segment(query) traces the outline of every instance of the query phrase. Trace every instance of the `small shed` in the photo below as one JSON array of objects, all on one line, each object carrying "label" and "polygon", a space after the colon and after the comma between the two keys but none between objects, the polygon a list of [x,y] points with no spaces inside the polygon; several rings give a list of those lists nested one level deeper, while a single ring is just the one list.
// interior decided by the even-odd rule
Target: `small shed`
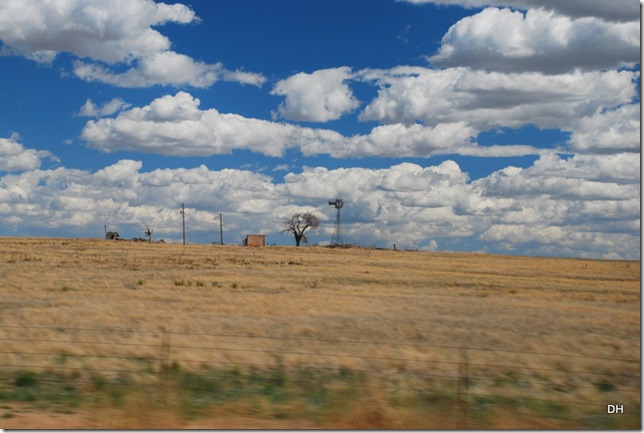
[{"label": "small shed", "polygon": [[120,238],[119,234],[118,232],[108,231],[110,232],[106,232],[105,237],[108,240],[119,240]]},{"label": "small shed", "polygon": [[256,235],[248,234],[244,240],[244,246],[255,247],[264,247],[265,245],[265,241],[266,235]]}]

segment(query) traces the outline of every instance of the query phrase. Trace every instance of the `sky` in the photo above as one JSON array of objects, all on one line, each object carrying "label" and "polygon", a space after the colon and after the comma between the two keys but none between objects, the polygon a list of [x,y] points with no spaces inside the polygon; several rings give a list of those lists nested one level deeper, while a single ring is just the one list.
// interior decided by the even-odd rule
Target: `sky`
[{"label": "sky", "polygon": [[296,213],[313,212],[322,224],[308,235],[310,244],[328,245],[334,232],[335,208],[328,203],[340,197],[343,241],[369,247],[542,256],[640,260],[640,4],[634,0],[278,0],[201,0],[165,3],[148,0],[0,0],[0,236],[103,237],[105,227],[126,238],[143,237],[146,226],[152,228],[154,241],[182,242],[181,202],[185,205],[186,243],[220,242],[219,217],[223,218],[224,244],[240,244],[246,234],[266,234],[268,244],[294,245],[293,238],[281,232],[284,219]]}]

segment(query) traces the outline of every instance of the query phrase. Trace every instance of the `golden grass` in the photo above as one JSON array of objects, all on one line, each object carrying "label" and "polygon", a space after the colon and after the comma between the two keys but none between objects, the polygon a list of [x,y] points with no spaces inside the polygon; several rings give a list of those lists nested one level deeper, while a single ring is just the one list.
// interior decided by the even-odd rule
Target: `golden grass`
[{"label": "golden grass", "polygon": [[[469,393],[516,392],[527,387],[536,396],[551,398],[558,388],[561,401],[603,401],[607,396],[591,384],[569,383],[572,370],[609,375],[621,397],[639,400],[639,378],[612,377],[620,371],[639,376],[640,363],[625,363],[613,359],[640,360],[640,262],[519,257],[458,253],[398,252],[356,248],[345,249],[278,247],[255,249],[236,246],[155,244],[81,239],[0,238],[0,329],[4,365],[64,366],[74,368],[132,369],[132,359],[149,360],[155,370],[164,328],[170,333],[170,359],[186,370],[234,364],[273,365],[278,352],[286,367],[308,365],[322,367],[429,372],[438,376],[456,375],[462,347],[469,347],[470,374],[492,379],[472,381]],[[531,369],[529,383],[519,386],[507,377],[507,364]]]}]

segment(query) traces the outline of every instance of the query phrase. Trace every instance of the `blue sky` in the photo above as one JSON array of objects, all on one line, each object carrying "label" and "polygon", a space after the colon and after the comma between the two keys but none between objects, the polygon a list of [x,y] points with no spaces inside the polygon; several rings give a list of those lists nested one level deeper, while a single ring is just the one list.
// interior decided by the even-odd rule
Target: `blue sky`
[{"label": "blue sky", "polygon": [[640,5],[631,0],[597,1],[504,0],[198,1],[165,4],[142,0],[96,2],[84,0],[34,1],[0,0],[0,182],[0,235],[102,237],[104,224],[126,237],[142,236],[146,224],[154,230],[154,238],[181,241],[180,202],[185,202],[188,243],[208,243],[219,239],[218,213],[224,214],[225,242],[238,244],[246,233],[265,233],[270,243],[289,245],[294,242],[280,232],[283,219],[296,212],[314,212],[323,225],[308,237],[312,244],[327,244],[332,236],[334,211],[327,201],[343,197],[343,234],[346,241],[360,245],[509,254],[634,259],[640,258]]}]

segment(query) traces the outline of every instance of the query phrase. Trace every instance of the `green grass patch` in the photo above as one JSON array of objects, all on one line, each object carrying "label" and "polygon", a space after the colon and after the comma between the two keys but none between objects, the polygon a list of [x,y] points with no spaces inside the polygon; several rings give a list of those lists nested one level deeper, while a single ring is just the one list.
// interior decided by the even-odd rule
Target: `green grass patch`
[{"label": "green grass patch", "polygon": [[599,391],[604,392],[610,392],[615,390],[616,386],[612,383],[609,381],[605,379],[603,379],[598,382],[594,383],[594,385]]},{"label": "green grass patch", "polygon": [[35,373],[28,371],[20,371],[16,376],[14,380],[14,385],[19,388],[30,387],[34,387],[38,385],[38,380]]},{"label": "green grass patch", "polygon": [[[592,428],[599,425],[612,429],[638,427],[639,412],[620,418],[552,399],[532,398],[524,392],[516,396],[479,395],[474,392],[462,392],[459,399],[454,381],[420,377],[404,373],[385,376],[376,373],[332,368],[288,367],[277,356],[273,365],[263,368],[250,367],[245,369],[238,367],[214,369],[185,370],[176,363],[163,372],[122,373],[110,375],[93,372],[35,372],[26,370],[0,374],[0,401],[32,403],[34,408],[66,414],[85,409],[92,412],[106,410],[127,413],[132,417],[139,413],[171,413],[175,418],[187,421],[211,417],[215,413],[232,413],[244,417],[275,420],[305,420],[322,427],[329,425],[352,428],[411,428],[428,429],[440,427],[455,428],[486,428],[494,425],[500,415],[521,421],[525,417],[542,420],[558,428]],[[503,378],[503,388],[516,381],[516,376],[510,374]],[[139,359],[143,367],[152,359]],[[145,420],[138,426],[145,427]]]}]

